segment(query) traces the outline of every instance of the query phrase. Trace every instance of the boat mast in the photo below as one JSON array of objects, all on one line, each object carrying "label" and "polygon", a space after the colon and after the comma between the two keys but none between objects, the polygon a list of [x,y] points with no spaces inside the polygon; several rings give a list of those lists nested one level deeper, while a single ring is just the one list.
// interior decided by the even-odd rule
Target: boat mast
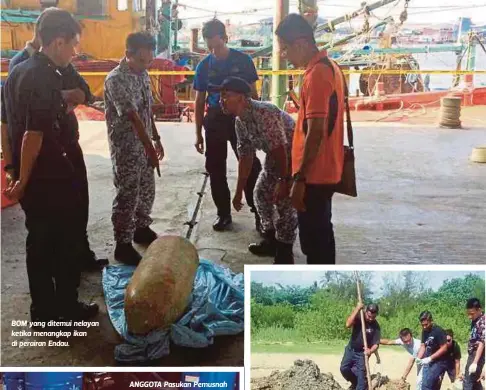
[{"label": "boat mast", "polygon": [[[368,5],[364,1],[359,9],[351,13],[334,19],[322,25],[316,27],[315,31],[316,33],[327,32],[333,32],[338,24],[344,23],[357,17],[364,13],[369,12],[384,6],[388,4],[396,2],[398,0],[381,0]],[[256,58],[256,57],[265,56],[269,55],[272,51],[272,46],[269,46],[256,51],[252,53],[251,57]],[[313,4],[312,1],[314,0],[306,0],[304,4]],[[310,20],[310,12],[308,16]],[[277,0],[277,4],[280,2]]]}]

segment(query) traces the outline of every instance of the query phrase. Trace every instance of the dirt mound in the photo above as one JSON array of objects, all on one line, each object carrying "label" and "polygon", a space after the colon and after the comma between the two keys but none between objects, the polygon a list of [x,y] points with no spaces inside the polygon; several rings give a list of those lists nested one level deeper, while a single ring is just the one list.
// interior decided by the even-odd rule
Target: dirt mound
[{"label": "dirt mound", "polygon": [[[333,374],[321,374],[320,369],[314,361],[310,360],[296,360],[291,368],[285,371],[274,371],[269,377],[257,378],[251,380],[251,390],[299,390],[303,389],[324,390],[344,390],[334,379]],[[373,389],[388,390],[410,390],[410,385],[399,381],[391,380],[388,377],[378,374],[372,376],[372,385]]]},{"label": "dirt mound", "polygon": [[291,368],[285,371],[274,371],[270,376],[251,380],[251,390],[300,390],[304,389],[327,390],[343,390],[341,386],[336,382],[331,374],[321,374],[319,367],[311,360],[296,360]]},{"label": "dirt mound", "polygon": [[[387,380],[383,382],[377,387],[373,387],[374,389],[385,390],[410,390],[410,384],[405,382],[406,383],[404,383],[399,380],[390,380],[389,381],[387,377],[383,377]],[[373,379],[372,382],[373,384]]]}]

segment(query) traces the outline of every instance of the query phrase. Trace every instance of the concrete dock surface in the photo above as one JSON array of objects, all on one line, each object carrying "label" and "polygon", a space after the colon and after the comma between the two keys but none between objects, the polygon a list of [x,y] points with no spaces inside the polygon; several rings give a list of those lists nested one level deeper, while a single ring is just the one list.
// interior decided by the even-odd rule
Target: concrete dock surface
[{"label": "concrete dock surface", "polygon": [[[338,264],[484,264],[486,260],[486,164],[473,163],[468,160],[473,147],[486,145],[486,127],[482,124],[459,130],[440,129],[432,125],[380,123],[355,123],[356,166],[358,178],[358,199],[337,195],[332,200]],[[102,325],[66,348],[19,348],[11,346],[11,320],[27,320],[30,302],[25,263],[25,237],[24,216],[19,205],[2,210],[2,344],[1,365],[6,366],[114,366],[113,349],[120,341],[107,316],[99,274],[83,274],[80,295],[83,300],[92,300],[100,304],[101,312],[97,319]],[[190,220],[204,177],[204,158],[194,150],[194,123],[158,123],[166,155],[161,167],[162,178],[156,177],[157,192],[153,213],[154,223],[152,227],[160,234],[185,234],[187,227],[183,224]],[[111,208],[114,191],[105,122],[80,122],[81,142],[88,170],[90,189],[90,217],[89,234],[92,247],[98,256],[113,259],[114,242],[111,221]],[[259,238],[254,229],[253,217],[247,206],[239,213],[233,212],[233,231],[217,233],[211,229],[216,213],[208,184],[192,240],[198,248],[202,257],[227,265],[235,272],[243,272],[244,264],[270,264],[273,259],[255,257],[248,252],[246,245]],[[168,366],[243,366],[243,336],[217,338],[215,345],[202,350],[173,347],[171,355],[154,364]],[[237,163],[235,156],[228,146],[228,179],[232,192],[236,186]],[[297,242],[294,249],[297,264],[305,262]]]}]

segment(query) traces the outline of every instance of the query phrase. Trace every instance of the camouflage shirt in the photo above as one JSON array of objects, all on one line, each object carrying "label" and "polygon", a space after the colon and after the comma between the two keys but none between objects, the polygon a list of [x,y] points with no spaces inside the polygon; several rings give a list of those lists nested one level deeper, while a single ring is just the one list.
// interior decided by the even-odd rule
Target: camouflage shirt
[{"label": "camouflage shirt", "polygon": [[237,146],[239,155],[248,155],[253,153],[257,150],[262,150],[267,154],[274,150],[280,146],[286,146],[288,153],[290,153],[295,123],[291,116],[274,105],[270,103],[254,100],[250,100],[250,105],[248,110],[240,117],[236,118],[235,127],[238,141]]},{"label": "camouflage shirt", "polygon": [[485,325],[486,323],[484,314],[475,320],[471,322],[471,330],[470,339],[468,345],[468,353],[470,354],[475,353],[478,347],[479,342],[485,343]]},{"label": "camouflage shirt", "polygon": [[109,73],[105,81],[105,90],[104,94],[105,104],[105,113],[108,130],[108,137],[111,145],[115,147],[124,149],[132,147],[136,149],[144,148],[141,142],[134,132],[132,125],[128,118],[127,114],[131,111],[136,111],[145,127],[146,131],[150,138],[152,131],[152,108],[153,100],[150,80],[147,70],[141,73],[137,73],[130,69],[126,60],[127,59],[123,59],[118,66]]}]

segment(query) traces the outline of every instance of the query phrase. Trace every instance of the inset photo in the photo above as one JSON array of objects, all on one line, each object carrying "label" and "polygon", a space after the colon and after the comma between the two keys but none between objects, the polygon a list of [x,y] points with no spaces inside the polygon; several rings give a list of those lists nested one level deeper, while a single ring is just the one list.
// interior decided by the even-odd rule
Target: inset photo
[{"label": "inset photo", "polygon": [[296,389],[339,390],[347,389],[362,390],[376,389],[387,390],[479,390],[484,388],[485,340],[485,272],[470,270],[394,270],[384,271],[372,266],[360,271],[341,271],[313,269],[260,271],[253,268],[247,272],[251,280],[251,340],[246,362],[252,390],[292,390]]},{"label": "inset photo", "polygon": [[179,388],[191,389],[202,388],[207,388],[231,390],[240,390],[240,372],[83,372],[2,372],[0,376],[1,383],[6,390],[124,390],[141,388],[148,389],[160,389],[165,390]]}]

